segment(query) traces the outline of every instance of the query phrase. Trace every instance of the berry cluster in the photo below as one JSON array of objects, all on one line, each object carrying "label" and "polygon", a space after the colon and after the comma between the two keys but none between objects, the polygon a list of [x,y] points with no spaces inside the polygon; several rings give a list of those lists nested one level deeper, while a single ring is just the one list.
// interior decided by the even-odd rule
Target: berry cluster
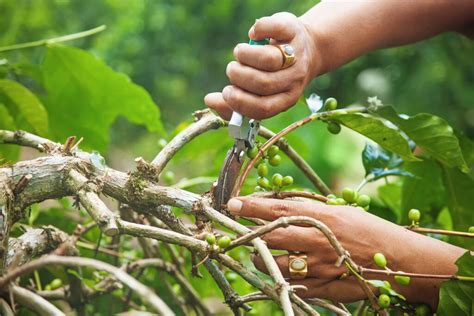
[{"label": "berry cluster", "polygon": [[371,199],[368,195],[360,194],[356,191],[349,188],[344,188],[342,191],[342,197],[336,197],[335,195],[331,194],[327,196],[328,199],[326,203],[329,205],[349,205],[354,206],[363,210],[368,210],[370,205]]},{"label": "berry cluster", "polygon": [[[267,177],[269,173],[269,165],[274,167],[278,166],[281,162],[281,157],[279,154],[279,147],[275,145],[271,145],[268,149],[264,154],[262,158],[259,163],[255,165],[259,177],[257,180],[257,185],[254,191],[272,191],[270,190],[279,191],[283,187],[293,184],[293,177],[289,176],[284,176],[278,173],[272,174],[271,180]],[[252,159],[256,157],[258,152],[258,148],[259,147],[255,146],[247,151],[247,156]]]},{"label": "berry cluster", "polygon": [[212,233],[208,233],[207,235],[206,233],[205,239],[210,246],[212,247],[216,245],[216,241],[217,242],[218,250],[225,249],[229,246],[231,242],[231,238],[229,236],[225,235],[222,236],[217,240],[216,236]]}]

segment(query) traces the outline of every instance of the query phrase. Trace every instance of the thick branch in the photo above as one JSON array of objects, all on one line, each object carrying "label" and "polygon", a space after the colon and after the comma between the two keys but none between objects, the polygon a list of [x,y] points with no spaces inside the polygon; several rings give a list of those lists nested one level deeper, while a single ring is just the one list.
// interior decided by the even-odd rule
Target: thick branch
[{"label": "thick branch", "polygon": [[171,309],[150,289],[142,284],[122,270],[111,265],[94,259],[73,257],[62,257],[53,255],[49,255],[36,260],[35,260],[9,272],[0,278],[0,288],[5,289],[6,285],[22,275],[26,274],[48,265],[58,265],[69,266],[88,267],[99,270],[105,271],[114,275],[115,278],[126,285],[138,294],[142,299],[146,303],[157,312],[164,315],[174,315]]}]

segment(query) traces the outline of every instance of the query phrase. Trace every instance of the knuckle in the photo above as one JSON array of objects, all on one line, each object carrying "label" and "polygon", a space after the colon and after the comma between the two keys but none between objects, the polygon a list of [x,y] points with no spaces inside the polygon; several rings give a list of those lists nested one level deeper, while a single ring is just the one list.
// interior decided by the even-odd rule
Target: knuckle
[{"label": "knuckle", "polygon": [[266,76],[264,76],[260,78],[258,83],[259,89],[262,93],[266,95],[271,93],[272,90],[274,85],[273,84],[271,80]]},{"label": "knuckle", "polygon": [[271,207],[271,212],[277,217],[284,217],[288,216],[291,212],[291,208],[290,204],[286,201],[281,201],[274,203]]}]

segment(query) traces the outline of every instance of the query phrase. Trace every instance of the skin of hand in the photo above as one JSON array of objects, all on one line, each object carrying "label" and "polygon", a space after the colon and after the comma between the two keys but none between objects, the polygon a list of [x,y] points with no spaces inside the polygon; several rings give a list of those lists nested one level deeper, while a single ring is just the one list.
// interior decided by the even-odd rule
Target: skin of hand
[{"label": "skin of hand", "polygon": [[[323,222],[330,228],[344,248],[350,253],[352,259],[360,266],[379,269],[373,261],[374,254],[379,252],[385,254],[390,270],[428,274],[454,274],[458,270],[454,263],[466,250],[408,230],[371,214],[349,206],[336,206],[319,203],[246,197],[232,198],[228,204],[229,211],[236,216],[252,217],[270,221],[287,216],[308,216]],[[335,267],[338,256],[326,238],[320,231],[312,227],[290,226],[275,230],[262,236],[269,248],[273,249],[302,252],[307,255],[308,273],[306,279],[289,281],[294,285],[299,284],[307,287],[309,291],[297,290],[297,294],[305,298],[315,297],[344,302],[352,302],[367,298],[353,276],[340,279],[341,275],[349,272],[345,266]],[[436,311],[439,290],[443,280],[411,278],[410,284],[406,286],[398,285],[392,277],[375,274],[364,274],[365,279],[380,279],[389,281],[394,289],[406,297],[409,302],[429,304]],[[285,278],[289,278],[288,255],[276,255],[275,259]],[[263,272],[267,272],[261,258],[254,255],[253,260],[256,267]]]},{"label": "skin of hand", "polygon": [[474,0],[458,0],[455,5],[449,0],[415,1],[395,1],[391,0],[369,1],[352,1],[326,0],[316,5],[299,18],[290,13],[280,13],[258,19],[249,31],[249,38],[254,39],[272,38],[272,44],[285,43],[291,44],[295,51],[296,61],[292,67],[280,70],[283,60],[281,52],[273,46],[251,46],[247,44],[238,44],[234,50],[235,61],[229,63],[226,72],[231,84],[224,88],[222,92],[210,93],[204,99],[206,105],[215,110],[225,119],[229,119],[233,110],[246,116],[257,119],[268,118],[288,109],[296,103],[304,88],[314,77],[323,74],[344,64],[367,52],[381,48],[398,46],[416,42],[447,31],[458,31],[474,39]]}]

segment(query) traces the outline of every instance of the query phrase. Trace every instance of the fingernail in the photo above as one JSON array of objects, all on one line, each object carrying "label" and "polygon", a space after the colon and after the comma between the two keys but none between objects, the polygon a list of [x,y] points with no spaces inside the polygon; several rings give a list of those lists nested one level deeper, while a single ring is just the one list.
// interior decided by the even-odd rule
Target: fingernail
[{"label": "fingernail", "polygon": [[254,27],[253,25],[249,31],[248,35],[250,39],[254,39],[255,37],[255,24]]},{"label": "fingernail", "polygon": [[222,92],[223,98],[226,100],[228,100],[230,96],[231,92],[231,88],[228,86],[224,88]]},{"label": "fingernail", "polygon": [[239,199],[233,198],[228,202],[227,206],[231,214],[238,216],[240,213],[243,203]]}]

